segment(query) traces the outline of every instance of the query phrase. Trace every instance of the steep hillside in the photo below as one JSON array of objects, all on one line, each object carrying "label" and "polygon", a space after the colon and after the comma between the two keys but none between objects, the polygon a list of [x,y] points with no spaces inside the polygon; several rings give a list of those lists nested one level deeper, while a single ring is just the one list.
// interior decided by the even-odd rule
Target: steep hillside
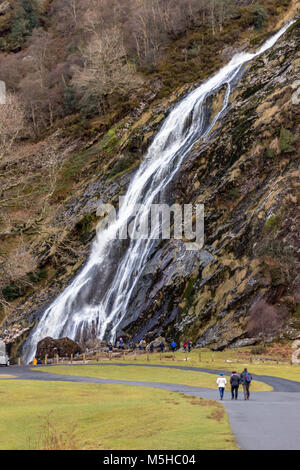
[{"label": "steep hillside", "polygon": [[[269,312],[276,320],[276,328],[268,332],[269,339],[294,338],[299,334],[299,214],[297,210],[299,203],[299,82],[297,75],[299,67],[299,19],[272,49],[252,62],[244,71],[226,114],[214,129],[205,143],[199,142],[185,160],[170,193],[170,202],[205,203],[205,245],[203,250],[187,254],[181,241],[160,242],[149,260],[119,332],[134,342],[144,337],[149,341],[161,334],[181,340],[188,337],[198,344],[220,349],[228,345],[251,344],[259,340],[259,334],[265,332],[249,328],[249,320],[253,311]],[[202,30],[196,28],[172,43],[145,86],[141,87],[127,112],[113,115],[115,103],[106,116],[94,116],[84,120],[78,115],[58,120],[43,137],[33,140],[28,136],[1,161],[1,235],[2,303],[0,336],[12,344],[12,354],[15,355],[46,307],[72,280],[87,258],[98,220],[95,212],[99,201],[117,204],[118,197],[124,193],[145,151],[164,119],[177,101],[226,61],[238,50],[257,47],[271,33],[270,29],[259,34],[248,26],[237,31],[237,48],[232,46],[224,31],[199,54],[187,53],[187,61],[180,59],[180,69],[175,73],[179,51],[198,40]],[[211,119],[220,107],[221,89],[216,97],[208,103],[207,118]],[[289,17],[294,16],[296,2],[292,2]],[[168,56],[175,69],[165,65]],[[200,61],[208,54],[206,65]],[[216,58],[212,62],[213,52],[217,50]]]},{"label": "steep hillside", "polygon": [[[270,321],[269,314],[276,316],[276,325],[268,331],[268,339],[293,338],[299,334],[299,169],[299,86],[298,73],[299,21],[270,52],[259,58],[247,69],[235,92],[228,112],[205,144],[199,144],[185,161],[173,186],[174,198],[181,202],[205,203],[205,246],[203,251],[186,254],[183,242],[173,241],[162,246],[154,254],[146,268],[143,283],[136,292],[131,311],[127,318],[125,331],[138,339],[146,333],[149,338],[162,333],[181,339],[190,337],[200,345],[221,349],[228,345],[243,345],[256,343],[258,333],[264,334],[263,326],[255,335],[248,331],[249,315],[257,310],[266,322]],[[212,110],[219,105],[217,100],[212,105]]]}]

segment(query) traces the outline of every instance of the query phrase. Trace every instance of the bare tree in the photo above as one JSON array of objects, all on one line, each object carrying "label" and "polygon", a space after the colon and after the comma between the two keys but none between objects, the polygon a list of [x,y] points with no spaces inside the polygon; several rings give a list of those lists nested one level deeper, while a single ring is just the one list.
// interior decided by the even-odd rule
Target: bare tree
[{"label": "bare tree", "polygon": [[53,124],[53,104],[51,99],[53,86],[49,82],[49,65],[51,62],[50,44],[51,46],[51,35],[41,29],[36,29],[33,34],[29,42],[29,46],[26,57],[27,76],[20,82],[19,87],[22,92],[26,105],[27,113],[32,123],[35,134],[39,137],[40,129]]},{"label": "bare tree", "polygon": [[263,299],[257,302],[251,307],[250,312],[250,320],[248,326],[248,333],[253,336],[261,334],[264,345],[266,338],[268,334],[274,333],[278,329],[282,322],[277,311],[275,307],[269,304]]},{"label": "bare tree", "polygon": [[101,35],[95,34],[87,47],[83,48],[81,52],[83,63],[83,67],[75,67],[75,71],[72,83],[81,96],[81,101],[83,105],[88,105],[91,101],[98,104],[99,111],[104,111],[106,107],[109,96],[116,94],[120,96],[125,96],[133,89],[141,83],[141,79],[137,74],[133,65],[128,61],[121,31],[116,27],[102,33]]},{"label": "bare tree", "polygon": [[0,160],[8,152],[17,138],[18,138],[25,127],[25,119],[24,108],[17,95],[8,93],[6,97],[6,104],[0,105]]},{"label": "bare tree", "polygon": [[218,26],[220,31],[222,31],[225,23],[231,18],[234,10],[235,9],[234,0],[216,0],[215,10],[215,14],[216,18],[215,21]]},{"label": "bare tree", "polygon": [[10,281],[20,277],[24,275],[25,273],[33,271],[36,267],[36,261],[32,255],[29,251],[24,239],[23,235],[21,234],[18,241],[18,244],[14,251],[14,256],[11,256],[5,263],[2,268],[6,278]]},{"label": "bare tree", "polygon": [[31,272],[35,270],[37,265],[35,260],[25,243],[23,236],[21,234],[18,241],[18,244],[14,251],[10,257],[5,257],[0,254],[0,306],[5,309],[8,305],[8,302],[6,300],[2,289],[10,283],[15,282],[18,280],[22,279],[21,285],[25,287],[30,287],[33,285],[31,280],[26,274]]}]

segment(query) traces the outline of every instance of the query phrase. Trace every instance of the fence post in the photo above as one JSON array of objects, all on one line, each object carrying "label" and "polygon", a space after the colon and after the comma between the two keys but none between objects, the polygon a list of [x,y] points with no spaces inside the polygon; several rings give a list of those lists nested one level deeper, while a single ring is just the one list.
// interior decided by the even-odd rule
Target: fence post
[{"label": "fence post", "polygon": [[22,358],[18,357],[18,366],[21,366],[21,359]]},{"label": "fence post", "polygon": [[83,353],[83,362],[86,363],[86,355],[87,354]]},{"label": "fence post", "polygon": [[46,366],[47,364],[48,356],[46,353],[45,358],[44,362]]},{"label": "fence post", "polygon": [[56,354],[56,363],[59,364],[59,356],[60,355]]},{"label": "fence post", "polygon": [[73,360],[73,353],[71,353],[70,361],[72,364]]},{"label": "fence post", "polygon": [[201,352],[199,352],[198,359],[199,357],[199,362],[201,362]]}]

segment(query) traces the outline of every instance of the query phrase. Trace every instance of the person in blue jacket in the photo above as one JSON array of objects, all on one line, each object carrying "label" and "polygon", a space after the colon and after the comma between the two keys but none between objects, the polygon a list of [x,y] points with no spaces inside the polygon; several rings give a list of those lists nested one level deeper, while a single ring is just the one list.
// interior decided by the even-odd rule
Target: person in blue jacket
[{"label": "person in blue jacket", "polygon": [[175,350],[177,346],[176,342],[173,340],[171,344],[172,351],[175,352]]},{"label": "person in blue jacket", "polygon": [[243,387],[244,395],[244,400],[249,400],[250,394],[250,385],[253,378],[252,379],[252,374],[248,372],[247,368],[245,368],[243,372],[240,375],[241,383]]}]

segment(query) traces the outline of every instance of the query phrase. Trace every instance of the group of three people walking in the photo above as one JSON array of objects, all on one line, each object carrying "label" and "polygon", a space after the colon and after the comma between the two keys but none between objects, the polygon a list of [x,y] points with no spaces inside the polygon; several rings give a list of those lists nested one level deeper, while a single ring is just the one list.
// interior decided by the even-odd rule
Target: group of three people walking
[{"label": "group of three people walking", "polygon": [[[238,393],[239,385],[242,384],[244,393],[244,399],[249,401],[250,393],[250,386],[252,379],[252,375],[248,371],[246,367],[243,372],[239,374],[235,371],[233,371],[230,378],[231,392],[231,399],[233,400],[238,398]],[[223,400],[224,393],[225,387],[227,383],[227,379],[225,378],[223,373],[220,374],[217,380],[217,384],[219,389],[220,399]]]}]

